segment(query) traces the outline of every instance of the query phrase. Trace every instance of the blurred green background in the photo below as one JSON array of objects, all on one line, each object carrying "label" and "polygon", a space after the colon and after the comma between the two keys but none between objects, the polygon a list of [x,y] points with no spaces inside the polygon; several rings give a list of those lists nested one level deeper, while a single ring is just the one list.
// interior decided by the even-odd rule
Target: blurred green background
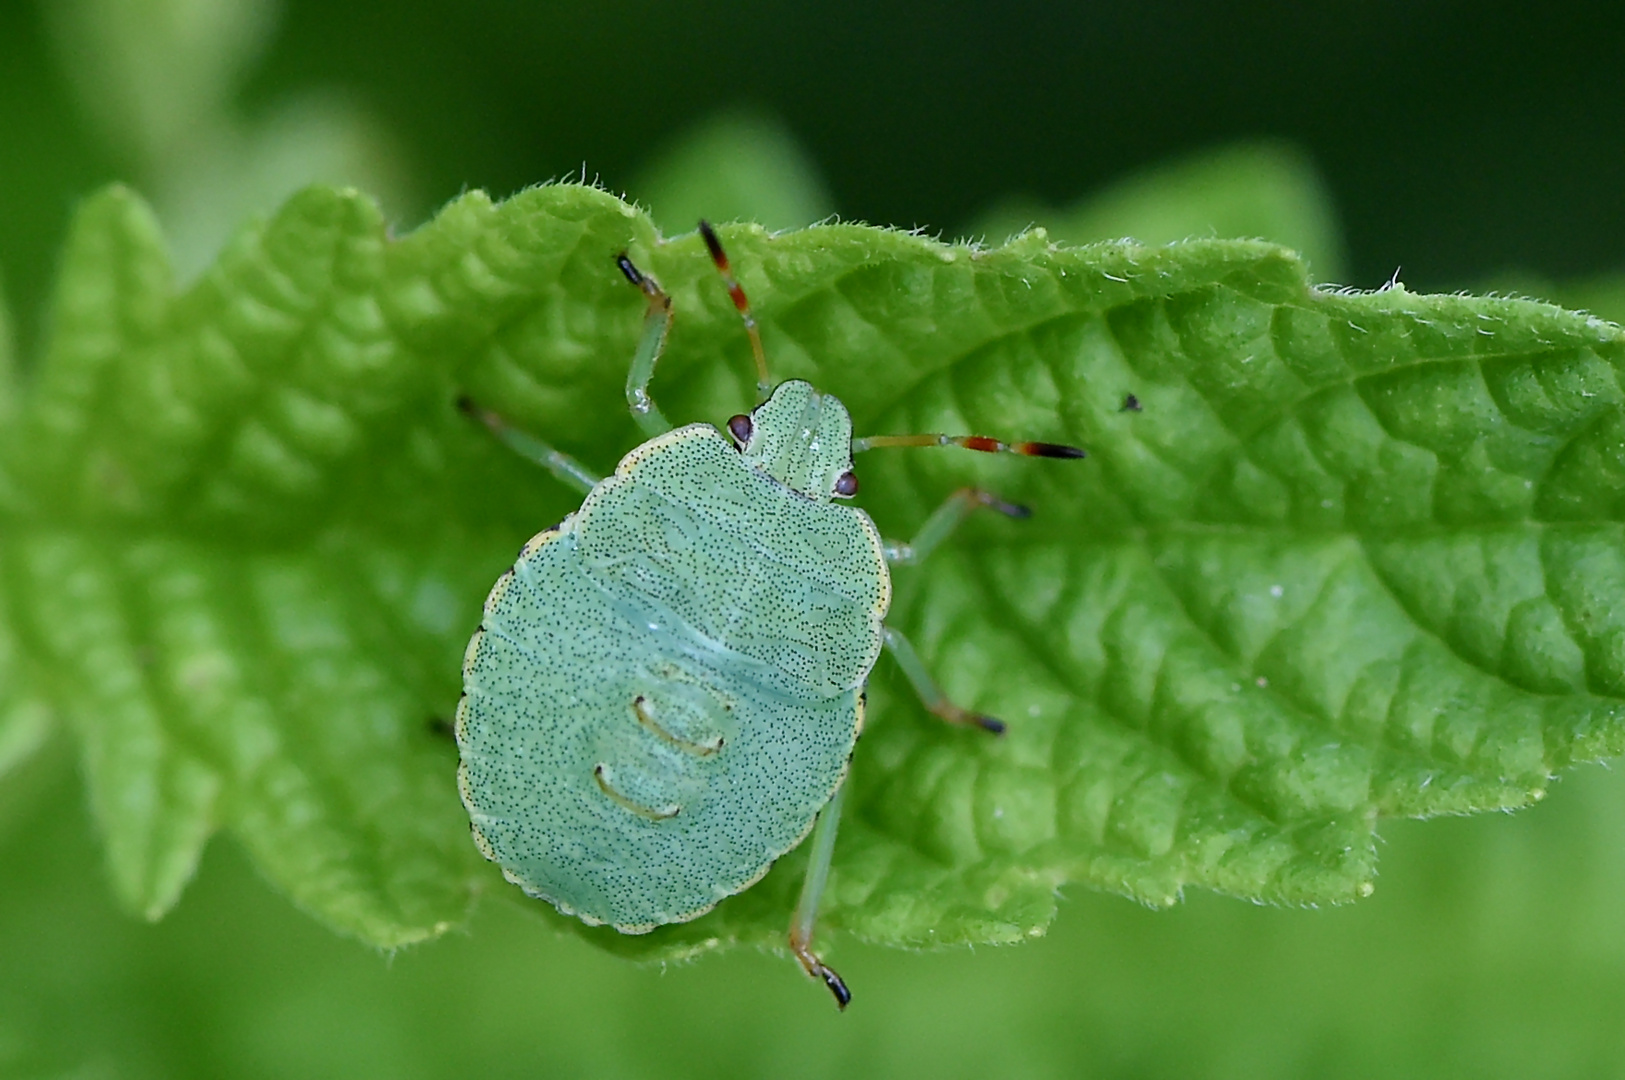
[{"label": "blurred green background", "polygon": [[[184,273],[196,274],[235,225],[309,180],[354,183],[377,195],[402,232],[465,187],[501,194],[573,173],[640,199],[670,231],[685,231],[700,213],[793,227],[830,214],[995,241],[1035,221],[1064,239],[1258,234],[1303,248],[1318,279],[1375,288],[1396,272],[1417,292],[1500,285],[1625,317],[1625,12],[1615,6],[1376,2],[1357,5],[763,3],[546,4],[496,0],[357,6],[263,0],[6,0],[0,3],[0,272],[22,361],[36,353],[59,246],[75,202],[107,181],[128,180],[155,202]],[[1515,816],[1388,824],[1378,893],[1356,907],[1316,911],[1266,910],[1203,894],[1163,914],[1074,889],[1050,938],[1022,948],[911,956],[836,938],[829,953],[859,994],[844,1017],[784,959],[740,953],[661,971],[630,966],[549,929],[515,896],[489,897],[466,932],[389,957],[329,934],[263,885],[228,838],[211,844],[196,883],[164,923],[141,925],[114,910],[68,744],[60,737],[0,779],[0,1077],[584,1075],[1281,1076],[1625,1076],[1625,778],[1593,767],[1565,779],[1542,805]]]}]

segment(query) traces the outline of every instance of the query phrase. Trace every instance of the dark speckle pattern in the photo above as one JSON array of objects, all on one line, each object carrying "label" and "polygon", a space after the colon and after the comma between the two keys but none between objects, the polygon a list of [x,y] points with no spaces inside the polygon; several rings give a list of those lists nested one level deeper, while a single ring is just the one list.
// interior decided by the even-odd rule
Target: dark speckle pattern
[{"label": "dark speckle pattern", "polygon": [[863,512],[795,491],[748,462],[718,430],[693,424],[639,446],[560,526],[533,539],[487,599],[482,629],[469,644],[456,729],[461,752],[460,787],[480,848],[525,890],[584,920],[634,932],[692,918],[753,883],[806,833],[841,779],[859,730],[863,684],[881,646],[880,627],[891,593],[879,536]]}]

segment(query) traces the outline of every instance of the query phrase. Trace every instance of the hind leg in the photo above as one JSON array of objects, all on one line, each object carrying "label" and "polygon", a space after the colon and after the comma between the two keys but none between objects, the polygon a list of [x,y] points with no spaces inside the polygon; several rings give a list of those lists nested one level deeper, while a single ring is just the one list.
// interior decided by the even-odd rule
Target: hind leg
[{"label": "hind leg", "polygon": [[812,951],[812,946],[817,910],[827,879],[847,784],[844,779],[820,814],[812,837],[808,870],[789,931],[789,947],[808,975],[823,982],[833,995],[839,1008],[844,1011],[851,999],[851,994],[843,980]]}]

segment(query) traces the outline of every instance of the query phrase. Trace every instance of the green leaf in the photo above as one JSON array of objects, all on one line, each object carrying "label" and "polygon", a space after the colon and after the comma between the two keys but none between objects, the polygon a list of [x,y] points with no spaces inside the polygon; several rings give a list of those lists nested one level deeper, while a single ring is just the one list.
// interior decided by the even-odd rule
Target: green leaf
[{"label": "green leaf", "polygon": [[1495,290],[1523,296],[1538,297],[1573,310],[1588,312],[1615,323],[1625,323],[1625,273],[1606,274],[1558,283],[1526,273],[1506,273],[1493,278],[1489,285]]},{"label": "green leaf", "polygon": [[1282,142],[1238,143],[1154,168],[1117,182],[1066,209],[1058,210],[1031,199],[1013,198],[1000,203],[976,222],[970,233],[993,240],[1014,235],[1033,225],[1044,227],[1052,239],[1073,245],[1128,236],[1146,244],[1162,244],[1202,237],[1252,237],[1266,239],[1294,249],[1304,257],[1317,281],[1340,281],[1345,261],[1331,196],[1314,165],[1300,150]]},{"label": "green leaf", "polygon": [[4,285],[4,277],[0,274],[0,414],[9,419],[15,407],[16,388],[15,384],[13,328]]},{"label": "green leaf", "polygon": [[1617,273],[1572,283],[1557,292],[1564,306],[1588,311],[1615,323],[1625,322],[1625,274]]},{"label": "green leaf", "polygon": [[275,34],[280,5],[271,0],[60,0],[41,11],[63,75],[98,141],[121,160],[128,175],[139,177],[167,228],[165,246],[181,277],[191,278],[203,270],[248,215],[268,213],[305,185],[318,183],[362,185],[397,214],[413,202],[398,148],[372,115],[345,94],[320,89],[257,102],[252,119],[241,115],[234,101]]},{"label": "green leaf", "polygon": [[[13,628],[6,619],[0,618],[0,779],[43,746],[52,728],[50,710],[32,693],[25,670],[28,662],[19,647]],[[0,287],[0,429],[14,422],[17,408],[17,392],[13,358],[12,330],[4,290]],[[0,502],[8,495],[15,497],[5,477],[0,474]]]},{"label": "green leaf", "polygon": [[[1005,740],[945,727],[922,711],[887,658],[876,668],[824,924],[897,945],[1013,940],[1043,932],[1060,886],[1076,881],[1165,905],[1191,884],[1261,901],[1326,904],[1370,892],[1378,818],[1520,806],[1540,796],[1555,769],[1625,748],[1625,461],[1619,455],[1625,333],[1602,321],[1528,301],[1315,291],[1290,251],[1249,240],[1057,248],[1034,234],[991,252],[870,227],[833,225],[773,238],[756,227],[723,230],[735,265],[756,306],[776,378],[807,377],[846,400],[861,432],[964,431],[1081,443],[1087,462],[1025,461],[933,450],[865,455],[862,500],[887,535],[906,537],[955,486],[976,482],[1036,508],[1032,521],[974,521],[925,566],[898,570],[894,616],[958,701],[1010,721]],[[149,213],[119,188],[84,206],[64,263],[50,347],[5,447],[4,597],[30,684],[76,731],[116,890],[131,909],[156,917],[175,901],[213,828],[236,833],[265,875],[328,924],[386,946],[428,937],[459,921],[481,888],[523,902],[475,853],[454,787],[455,750],[434,728],[456,705],[461,653],[487,590],[524,540],[572,508],[574,497],[503,450],[453,407],[464,392],[606,472],[636,440],[620,394],[643,306],[611,261],[623,248],[667,286],[679,314],[653,392],[674,421],[718,420],[749,404],[753,377],[745,335],[697,237],[662,243],[647,218],[599,190],[560,184],[496,204],[472,192],[414,234],[390,240],[373,204],[353,192],[312,189],[242,235],[195,287],[176,293]],[[781,940],[804,856],[794,852],[761,883],[698,921],[635,938],[568,924],[610,948],[648,957]]]}]

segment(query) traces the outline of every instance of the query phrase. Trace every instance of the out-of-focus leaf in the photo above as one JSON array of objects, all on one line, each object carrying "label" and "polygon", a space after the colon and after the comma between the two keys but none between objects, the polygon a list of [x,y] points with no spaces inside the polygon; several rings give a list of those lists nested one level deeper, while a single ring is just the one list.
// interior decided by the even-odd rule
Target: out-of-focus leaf
[{"label": "out-of-focus leaf", "polygon": [[1261,238],[1291,247],[1303,256],[1315,281],[1340,281],[1344,262],[1340,234],[1331,197],[1310,159],[1288,144],[1270,142],[1230,146],[1153,168],[1120,181],[1066,209],[1054,209],[1032,199],[1013,198],[1001,203],[975,223],[970,233],[995,243],[1035,225],[1045,228],[1052,239],[1073,245],[1129,237],[1146,244],[1162,244],[1193,238]]},{"label": "out-of-focus leaf", "polygon": [[783,122],[756,112],[727,112],[706,120],[679,138],[635,180],[629,195],[645,206],[658,226],[673,235],[691,231],[702,217],[715,222],[754,222],[774,231],[805,226],[833,214],[834,206],[815,165]]},{"label": "out-of-focus leaf", "polygon": [[[39,748],[51,730],[49,711],[32,694],[23,671],[26,661],[20,652],[13,628],[6,619],[0,619],[0,778]],[[13,423],[17,407],[12,335],[4,289],[0,286],[0,426]],[[15,497],[9,479],[0,474],[0,505]]]},{"label": "out-of-focus leaf", "polygon": [[180,149],[218,124],[249,68],[269,39],[280,5],[273,0],[61,0],[41,6],[50,27],[57,57],[77,91],[80,104],[104,139],[133,160],[144,164]]},{"label": "out-of-focus leaf", "polygon": [[274,0],[59,0],[43,5],[60,62],[94,131],[124,159],[129,174],[140,178],[166,228],[165,244],[180,279],[191,279],[213,260],[227,238],[250,216],[267,214],[297,191],[313,183],[362,186],[396,213],[411,201],[399,148],[354,96],[338,91],[307,91],[276,104],[251,121],[239,116],[236,93],[273,37],[281,6]]},{"label": "out-of-focus leaf", "polygon": [[16,396],[15,343],[9,303],[7,301],[4,276],[0,274],[0,424],[10,419],[16,406]]}]

